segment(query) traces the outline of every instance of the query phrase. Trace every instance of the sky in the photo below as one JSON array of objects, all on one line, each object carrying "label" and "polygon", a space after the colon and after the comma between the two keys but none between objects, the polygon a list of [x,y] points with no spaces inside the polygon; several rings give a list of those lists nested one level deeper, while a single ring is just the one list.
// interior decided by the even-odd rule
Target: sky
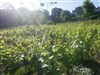
[{"label": "sky", "polygon": [[[76,7],[81,6],[84,1],[85,0],[0,0],[0,5],[1,7],[2,3],[7,2],[11,3],[16,9],[20,7],[25,7],[31,10],[36,9],[42,9],[40,8],[45,9],[47,9],[50,13],[51,11],[51,9],[55,7],[61,8],[65,10],[69,10],[71,13],[75,8]],[[99,6],[100,6],[100,0],[91,0],[91,2],[93,2],[96,7]],[[39,4],[40,6],[39,2],[44,2],[46,4],[45,7],[40,7]],[[57,3],[57,4],[52,5],[48,4],[52,1],[58,2]]]}]

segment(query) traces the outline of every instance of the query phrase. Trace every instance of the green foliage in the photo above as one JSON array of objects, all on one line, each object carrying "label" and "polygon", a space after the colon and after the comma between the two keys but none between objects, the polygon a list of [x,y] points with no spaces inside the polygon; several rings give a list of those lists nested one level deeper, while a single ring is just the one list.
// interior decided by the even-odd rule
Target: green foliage
[{"label": "green foliage", "polygon": [[85,0],[82,7],[83,7],[83,10],[85,14],[85,17],[88,17],[92,15],[92,13],[96,12],[95,11],[95,7],[96,8],[92,2],[89,1],[91,0]]},{"label": "green foliage", "polygon": [[60,13],[60,17],[62,21],[66,21],[70,19],[70,11],[64,10]]},{"label": "green foliage", "polygon": [[50,20],[45,23],[51,25],[53,24],[55,24],[57,23],[51,20]]},{"label": "green foliage", "polygon": [[73,9],[73,13],[77,16],[83,16],[84,13],[83,10],[82,6],[78,6],[80,7],[76,7],[74,11]]},{"label": "green foliage", "polygon": [[[67,23],[63,23],[56,25],[47,25],[35,26],[29,25],[31,26],[25,26],[19,27],[12,29],[5,29],[1,31],[0,32],[0,74],[7,75],[63,75],[61,74],[70,75],[78,75],[80,72],[80,75],[84,75],[83,73],[85,70],[85,75],[88,75],[89,72],[91,75],[92,71],[93,71],[95,75],[95,68],[98,73],[100,69],[97,64],[99,64],[100,62],[99,56],[100,52],[100,43],[99,45],[100,39],[100,22],[98,21],[89,21],[85,22],[79,22]],[[87,62],[85,61],[87,61],[92,65],[88,66],[87,67]],[[77,66],[82,65],[82,67],[77,68],[73,66]],[[73,68],[79,69],[83,69],[78,71]],[[94,64],[91,61],[97,62]],[[79,73],[77,74],[73,74],[77,72]],[[94,69],[93,67],[94,65]]]}]

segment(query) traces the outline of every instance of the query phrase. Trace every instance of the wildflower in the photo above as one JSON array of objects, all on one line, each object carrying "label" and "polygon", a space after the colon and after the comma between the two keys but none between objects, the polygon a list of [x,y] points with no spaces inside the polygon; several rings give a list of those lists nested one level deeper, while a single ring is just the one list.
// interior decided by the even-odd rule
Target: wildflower
[{"label": "wildflower", "polygon": [[39,61],[43,62],[45,60],[41,57],[39,60]]},{"label": "wildflower", "polygon": [[48,59],[52,59],[54,56],[53,55]]},{"label": "wildflower", "polygon": [[82,41],[80,41],[80,43],[81,45]]},{"label": "wildflower", "polygon": [[44,68],[50,66],[46,64],[45,64],[41,67]]}]

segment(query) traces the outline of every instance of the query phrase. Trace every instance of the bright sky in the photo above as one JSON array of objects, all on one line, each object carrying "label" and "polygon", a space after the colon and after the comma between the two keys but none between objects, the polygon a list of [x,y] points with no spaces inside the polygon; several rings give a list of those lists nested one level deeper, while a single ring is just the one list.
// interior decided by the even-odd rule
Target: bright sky
[{"label": "bright sky", "polygon": [[28,8],[29,9],[33,9],[33,5],[35,9],[39,8],[39,0],[0,0],[0,5],[2,5],[2,3],[7,2],[11,3],[15,8],[24,7]]},{"label": "bright sky", "polygon": [[[42,7],[39,6],[39,2],[42,1],[40,2],[44,2],[48,5],[46,6],[41,8],[43,8],[44,8],[48,10],[50,11],[53,7],[57,7],[61,8],[65,10],[70,10],[72,12],[73,9],[74,11],[75,7],[81,6],[84,0],[4,0],[0,0],[0,5],[1,7],[2,3],[7,2],[11,3],[15,8],[19,8],[19,7],[23,6],[31,10],[34,9],[38,9]],[[100,0],[91,0],[95,5],[96,7],[99,6],[100,6]],[[57,1],[57,4],[51,6],[50,4],[49,6],[49,2],[52,1]],[[48,8],[49,8],[50,9],[48,9]]]}]

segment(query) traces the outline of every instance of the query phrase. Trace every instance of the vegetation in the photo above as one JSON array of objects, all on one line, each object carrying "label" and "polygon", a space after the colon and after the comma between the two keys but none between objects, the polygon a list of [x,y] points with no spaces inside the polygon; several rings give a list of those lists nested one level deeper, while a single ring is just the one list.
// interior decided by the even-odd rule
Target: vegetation
[{"label": "vegetation", "polygon": [[[24,7],[19,7],[21,8],[16,9],[9,3],[5,3],[1,6],[0,7],[0,75],[100,75],[100,7],[95,7],[95,5],[89,0],[85,0],[81,6],[75,8],[72,13],[68,10],[64,10],[60,8],[53,8],[52,11],[51,16],[48,11],[44,9],[34,10],[30,10]],[[40,6],[43,7],[48,6],[48,4],[53,5],[58,3],[56,2],[44,3],[40,2]]]},{"label": "vegetation", "polygon": [[85,2],[84,0],[83,7],[84,15],[86,18],[90,18],[91,20],[91,16],[95,14],[94,13],[96,8],[92,2],[89,1],[91,0],[86,0]]},{"label": "vegetation", "polygon": [[[15,26],[24,25],[29,25],[33,24],[38,25],[45,24],[51,22],[59,23],[63,22],[74,21],[95,20],[100,19],[100,7],[98,7],[96,8],[94,4],[89,0],[87,0],[83,2],[83,5],[75,8],[72,13],[68,10],[64,10],[60,8],[52,8],[51,14],[51,16],[47,10],[43,9],[42,8],[38,10],[34,10],[35,11],[31,10],[31,11],[28,9],[24,7],[19,7],[21,8],[16,9],[11,5],[13,4],[7,3],[2,4],[2,8],[0,10],[0,28],[6,28]],[[46,3],[40,3],[40,6],[42,7],[49,6]],[[50,2],[50,6],[51,5],[57,4],[57,2]],[[32,8],[34,9],[34,7]]]},{"label": "vegetation", "polygon": [[70,23],[72,22],[67,23],[63,23],[55,25],[50,25],[32,26],[34,25],[26,26],[22,26],[14,28],[6,29],[2,29],[0,32],[0,75],[99,75],[100,73],[100,30],[100,21],[87,21],[85,22],[76,22]]}]

